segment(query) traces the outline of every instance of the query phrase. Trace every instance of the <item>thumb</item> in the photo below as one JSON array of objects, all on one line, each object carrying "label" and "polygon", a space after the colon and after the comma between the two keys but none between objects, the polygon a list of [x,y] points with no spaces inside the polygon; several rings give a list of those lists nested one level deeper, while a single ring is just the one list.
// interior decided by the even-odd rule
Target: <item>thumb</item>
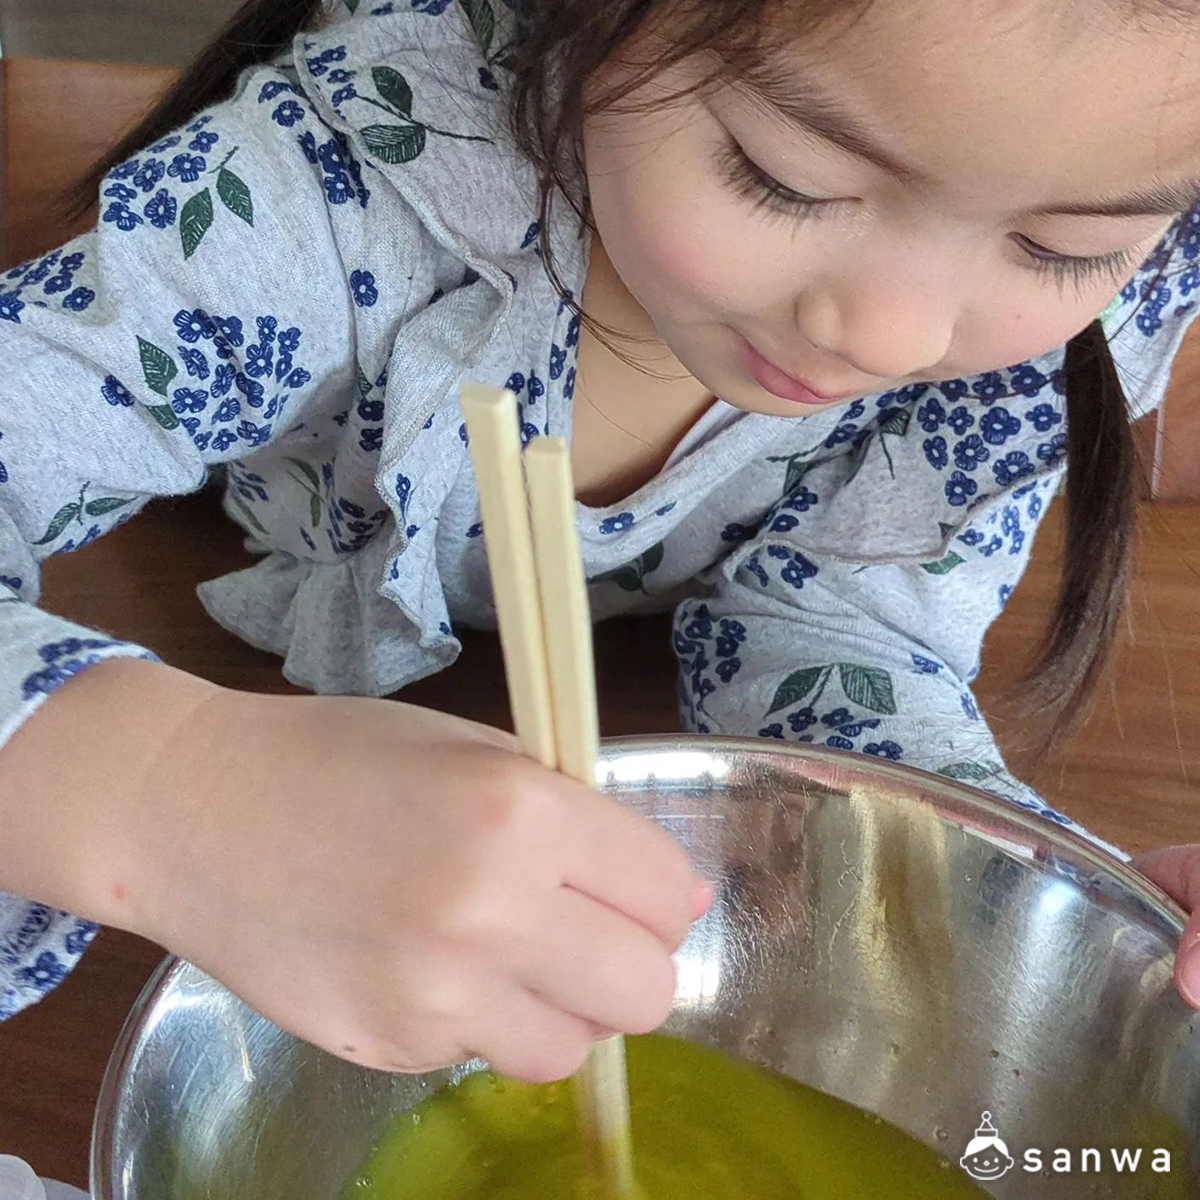
[{"label": "thumb", "polygon": [[1193,1008],[1200,1009],[1200,845],[1166,847],[1135,857],[1134,865],[1180,904],[1190,915],[1182,937],[1175,970],[1176,985],[1182,996]]}]

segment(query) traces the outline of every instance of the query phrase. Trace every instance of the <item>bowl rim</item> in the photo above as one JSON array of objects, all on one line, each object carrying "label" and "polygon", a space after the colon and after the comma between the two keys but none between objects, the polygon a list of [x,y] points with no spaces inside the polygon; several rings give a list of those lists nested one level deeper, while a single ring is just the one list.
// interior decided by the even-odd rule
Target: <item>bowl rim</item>
[{"label": "bowl rim", "polygon": [[[837,770],[865,771],[896,783],[909,799],[928,780],[927,798],[935,802],[943,815],[984,836],[1002,837],[1036,853],[1033,865],[1046,865],[1045,853],[1037,858],[1037,851],[1064,852],[1067,863],[1102,871],[1118,880],[1158,921],[1162,932],[1178,941],[1188,918],[1175,900],[1125,860],[1075,831],[972,785],[919,768],[858,753],[800,743],[776,742],[754,737],[674,733],[611,736],[601,739],[597,764],[597,785],[604,783],[606,763],[622,755],[650,751],[694,751],[701,745],[706,751],[778,759],[782,757],[824,763]],[[143,1025],[158,997],[190,963],[168,954],[151,974],[123,1022],[107,1064],[95,1104],[89,1152],[90,1184],[93,1200],[117,1200],[112,1190],[114,1141],[119,1105]],[[990,828],[967,818],[968,812],[994,822]]]}]

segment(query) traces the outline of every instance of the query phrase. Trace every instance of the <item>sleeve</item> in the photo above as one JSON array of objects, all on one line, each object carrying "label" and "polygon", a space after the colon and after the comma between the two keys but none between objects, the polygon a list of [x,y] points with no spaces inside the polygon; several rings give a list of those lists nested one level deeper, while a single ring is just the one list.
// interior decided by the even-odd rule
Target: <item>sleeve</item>
[{"label": "sleeve", "polygon": [[[114,169],[102,185],[97,229],[0,277],[0,629],[0,746],[67,679],[97,661],[120,655],[154,657],[151,650],[84,628],[38,608],[40,563],[50,555],[81,548],[134,513],[151,497],[186,493],[201,486],[211,465],[243,458],[298,429],[321,397],[352,394],[355,347],[352,287],[338,246],[362,224],[368,192],[345,140],[326,129],[287,69],[271,65],[248,72],[234,97]],[[79,957],[94,928],[75,918],[0,892],[0,1018],[17,1011],[56,984]]]}]

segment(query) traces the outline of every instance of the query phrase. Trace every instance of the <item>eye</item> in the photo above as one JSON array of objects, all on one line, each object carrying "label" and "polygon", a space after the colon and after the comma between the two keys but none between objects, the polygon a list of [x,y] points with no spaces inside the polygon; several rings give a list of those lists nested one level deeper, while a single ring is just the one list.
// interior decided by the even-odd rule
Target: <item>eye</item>
[{"label": "eye", "polygon": [[819,215],[842,201],[814,197],[796,191],[781,183],[752,159],[735,139],[729,138],[717,153],[717,165],[726,182],[741,196],[751,201],[755,208],[795,216]]},{"label": "eye", "polygon": [[1080,286],[1104,275],[1114,282],[1120,282],[1136,264],[1137,254],[1136,248],[1127,248],[1095,256],[1073,256],[1060,253],[1043,246],[1020,234],[1013,234],[1014,239],[1031,258],[1034,271],[1051,276],[1063,283],[1069,280]]}]

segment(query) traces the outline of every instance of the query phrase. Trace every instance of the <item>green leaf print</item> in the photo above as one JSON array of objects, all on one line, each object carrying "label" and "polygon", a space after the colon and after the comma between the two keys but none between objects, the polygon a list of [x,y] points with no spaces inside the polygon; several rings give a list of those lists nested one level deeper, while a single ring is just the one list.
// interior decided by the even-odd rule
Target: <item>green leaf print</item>
[{"label": "green leaf print", "polygon": [[360,0],[343,0],[345,6],[352,14],[357,12]]},{"label": "green leaf print", "polygon": [[322,507],[320,497],[315,493],[310,493],[310,514],[312,527],[315,529],[319,526],[320,522]]},{"label": "green leaf print", "polygon": [[894,715],[896,711],[892,679],[891,675],[883,669],[841,662],[838,667],[843,690],[848,699],[864,708],[886,715]]},{"label": "green leaf print", "polygon": [[636,560],[639,565],[643,576],[655,570],[661,565],[664,553],[663,544],[660,542],[650,547]]},{"label": "green leaf print", "polygon": [[231,494],[230,498],[232,503],[239,513],[241,513],[252,527],[265,535],[267,532],[258,520],[249,506],[237,495]]},{"label": "green leaf print", "polygon": [[910,424],[912,415],[910,409],[902,409],[895,412],[879,425],[880,433],[901,436],[906,434]]},{"label": "green leaf print", "polygon": [[248,224],[253,227],[253,206],[251,194],[248,187],[242,179],[228,168],[222,167],[218,173],[217,182],[218,195],[229,210]]},{"label": "green leaf print", "polygon": [[772,704],[766,715],[769,715],[781,709],[790,707],[803,701],[821,682],[830,668],[823,666],[803,668],[791,674],[782,682],[776,691]]},{"label": "green leaf print", "polygon": [[83,511],[90,516],[100,516],[117,510],[133,502],[134,498],[104,497],[87,502]]},{"label": "green leaf print", "polygon": [[391,164],[402,164],[413,160],[424,151],[426,140],[426,129],[418,123],[410,126],[389,126],[381,125],[369,126],[361,130],[364,141],[373,154],[382,161]]},{"label": "green leaf print", "polygon": [[964,563],[966,560],[951,550],[944,559],[937,561],[922,563],[921,566],[924,571],[932,575],[939,576],[946,575]]},{"label": "green leaf print", "polygon": [[177,375],[178,369],[171,356],[159,347],[138,336],[137,339],[141,363],[146,384],[155,392],[165,397],[167,393],[167,386]]},{"label": "green leaf print", "polygon": [[802,464],[793,460],[789,462],[785,480],[784,490],[786,495],[793,495],[797,490],[813,464],[809,463]]},{"label": "green leaf print", "polygon": [[411,88],[401,73],[390,67],[382,66],[372,69],[372,77],[380,96],[394,107],[401,115],[411,118],[411,110],[413,95]]},{"label": "green leaf print", "polygon": [[50,543],[59,537],[68,524],[73,520],[79,517],[81,510],[80,504],[75,501],[60,508],[51,521],[45,534],[33,544],[38,545]]},{"label": "green leaf print", "polygon": [[311,486],[319,492],[320,490],[320,480],[318,474],[311,464],[303,460],[288,457],[286,461],[290,463],[300,471]]},{"label": "green leaf print", "polygon": [[976,783],[981,783],[991,779],[1003,770],[1002,766],[999,762],[985,763],[970,761],[964,761],[943,765],[936,773],[958,781]]},{"label": "green leaf print", "polygon": [[485,54],[489,51],[494,34],[495,26],[495,15],[488,0],[461,0],[462,5],[468,16],[471,25]]},{"label": "green leaf print", "polygon": [[765,461],[775,463],[787,463],[784,487],[784,496],[791,496],[796,491],[807,474],[815,464],[811,462],[799,462],[800,455],[792,455],[788,456],[768,456]]},{"label": "green leaf print", "polygon": [[185,259],[190,258],[213,223],[214,215],[211,193],[207,187],[190,198],[183,207],[179,221],[182,245]]},{"label": "green leaf print", "polygon": [[650,547],[630,563],[610,571],[602,573],[591,578],[588,583],[610,582],[629,592],[645,591],[645,576],[658,568],[662,563],[664,552],[661,541]]},{"label": "green leaf print", "polygon": [[168,405],[147,406],[147,410],[161,427],[166,430],[173,430],[179,426],[179,421],[169,404]]},{"label": "green leaf print", "polygon": [[359,400],[364,399],[371,389],[372,385],[365,375],[360,365],[356,364],[356,389]]},{"label": "green leaf print", "polygon": [[624,566],[608,572],[605,572],[593,577],[589,582],[611,582],[627,592],[637,592],[642,590],[642,578],[638,571],[632,566]]}]

